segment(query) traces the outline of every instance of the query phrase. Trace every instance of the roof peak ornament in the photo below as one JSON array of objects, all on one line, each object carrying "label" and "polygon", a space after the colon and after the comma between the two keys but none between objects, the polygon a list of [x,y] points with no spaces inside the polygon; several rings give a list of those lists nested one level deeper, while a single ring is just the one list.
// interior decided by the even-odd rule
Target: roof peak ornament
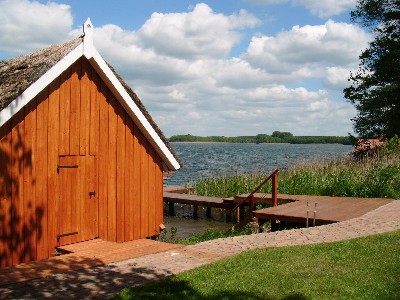
[{"label": "roof peak ornament", "polygon": [[92,55],[93,45],[93,41],[94,27],[89,17],[83,25],[83,36],[82,34],[83,39],[84,51],[86,57],[87,55],[87,58],[91,58],[93,54]]},{"label": "roof peak ornament", "polygon": [[90,18],[88,18],[83,25],[83,37],[92,39],[93,35],[94,28],[92,23],[91,22]]}]

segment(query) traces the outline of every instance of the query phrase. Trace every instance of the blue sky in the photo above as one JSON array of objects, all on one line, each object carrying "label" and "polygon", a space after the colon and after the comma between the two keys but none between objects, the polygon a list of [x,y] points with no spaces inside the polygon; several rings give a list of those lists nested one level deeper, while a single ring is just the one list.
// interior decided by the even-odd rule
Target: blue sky
[{"label": "blue sky", "polygon": [[95,45],[100,53],[134,89],[166,136],[180,134],[236,136],[263,133],[271,134],[275,130],[292,132],[296,135],[345,135],[352,130],[351,119],[357,112],[343,97],[342,89],[348,85],[347,79],[351,71],[356,70],[359,62],[358,57],[361,51],[366,48],[371,38],[370,34],[350,21],[350,11],[355,8],[356,0],[292,0],[186,1],[179,0],[159,1],[88,1],[53,1],[0,0],[0,60],[29,53],[52,44],[64,42],[79,35],[83,23],[89,16],[95,28]]}]

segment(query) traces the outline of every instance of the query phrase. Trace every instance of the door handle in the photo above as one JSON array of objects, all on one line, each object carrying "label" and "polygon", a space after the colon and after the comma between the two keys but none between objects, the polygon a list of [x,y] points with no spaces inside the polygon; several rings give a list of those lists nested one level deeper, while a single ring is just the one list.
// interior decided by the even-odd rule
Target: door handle
[{"label": "door handle", "polygon": [[90,199],[91,197],[96,195],[96,192],[94,191],[90,191],[89,193]]}]

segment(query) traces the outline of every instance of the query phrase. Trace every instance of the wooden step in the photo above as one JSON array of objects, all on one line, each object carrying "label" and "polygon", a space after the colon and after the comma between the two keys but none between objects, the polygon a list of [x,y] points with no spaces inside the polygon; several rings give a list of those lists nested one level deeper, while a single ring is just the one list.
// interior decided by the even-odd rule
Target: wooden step
[{"label": "wooden step", "polygon": [[184,246],[156,241],[148,239],[143,239],[122,243],[117,243],[98,239],[87,241],[68,245],[61,247],[62,251],[69,252],[69,254],[62,255],[43,260],[36,261],[25,263],[10,267],[0,268],[0,285],[6,285],[12,283],[20,282],[49,276],[53,274],[62,273],[70,271],[88,268],[128,259],[179,248]]}]

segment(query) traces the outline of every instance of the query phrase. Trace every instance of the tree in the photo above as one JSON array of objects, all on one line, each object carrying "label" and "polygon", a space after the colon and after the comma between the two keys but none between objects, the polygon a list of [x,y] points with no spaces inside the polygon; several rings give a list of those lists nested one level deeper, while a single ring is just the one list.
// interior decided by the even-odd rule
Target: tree
[{"label": "tree", "polygon": [[257,134],[255,138],[255,142],[258,144],[263,143],[280,143],[281,141],[281,139],[279,138],[273,137],[269,135],[265,134]]},{"label": "tree", "polygon": [[289,132],[285,132],[275,131],[272,133],[272,137],[277,137],[282,139],[286,139],[294,137],[293,136],[293,134]]},{"label": "tree", "polygon": [[355,10],[351,14],[352,22],[358,22],[363,26],[368,28],[374,33],[374,40],[370,42],[369,46],[360,56],[360,66],[356,74],[351,74],[349,80],[353,84],[344,90],[345,97],[354,105],[358,112],[356,117],[352,119],[355,132],[365,138],[381,137],[390,138],[396,134],[400,135],[400,0],[359,0]]}]

